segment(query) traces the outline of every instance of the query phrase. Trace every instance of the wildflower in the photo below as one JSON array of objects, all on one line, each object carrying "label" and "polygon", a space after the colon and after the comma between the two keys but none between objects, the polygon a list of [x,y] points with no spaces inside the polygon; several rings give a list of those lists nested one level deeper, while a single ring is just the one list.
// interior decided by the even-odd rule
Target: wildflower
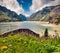
[{"label": "wildflower", "polygon": [[13,46],[11,45],[10,43],[9,47]]},{"label": "wildflower", "polygon": [[1,50],[9,48],[6,46],[1,46],[0,48]]}]

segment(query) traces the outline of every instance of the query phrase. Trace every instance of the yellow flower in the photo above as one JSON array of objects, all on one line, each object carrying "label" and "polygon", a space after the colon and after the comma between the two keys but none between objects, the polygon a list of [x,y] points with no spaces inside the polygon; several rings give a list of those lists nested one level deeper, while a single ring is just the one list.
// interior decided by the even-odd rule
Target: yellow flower
[{"label": "yellow flower", "polygon": [[5,46],[1,46],[0,49],[1,47],[1,51],[3,49],[7,49],[9,47]]}]

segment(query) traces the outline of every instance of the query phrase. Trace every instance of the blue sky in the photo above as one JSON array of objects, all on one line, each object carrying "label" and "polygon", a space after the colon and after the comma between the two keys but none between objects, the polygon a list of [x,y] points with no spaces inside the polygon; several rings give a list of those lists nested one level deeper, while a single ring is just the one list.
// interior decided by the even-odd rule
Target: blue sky
[{"label": "blue sky", "polygon": [[21,7],[22,5],[22,8],[27,12],[31,10],[29,9],[32,4],[32,0],[17,0],[20,5]]},{"label": "blue sky", "polygon": [[[32,4],[33,0],[17,0],[20,6],[22,6],[22,7],[26,13],[27,12],[30,11],[30,7],[34,4],[33,3]],[[56,1],[54,0],[44,0],[46,1],[42,0],[36,0],[38,3],[41,2],[44,4],[46,4],[52,1]],[[37,7],[36,5],[35,7]]]},{"label": "blue sky", "polygon": [[4,6],[12,11],[16,12],[18,15],[21,14],[28,16],[29,16],[34,13],[38,11],[47,6],[54,6],[60,4],[60,0],[10,0],[6,1],[8,0],[2,0],[4,1],[0,0],[0,5]]},{"label": "blue sky", "polygon": [[[26,16],[29,16],[34,13],[36,12],[43,9],[42,8],[46,7],[46,6],[54,6],[60,4],[60,0],[8,0],[8,2],[7,2],[7,0],[4,0],[3,4],[4,3],[4,5],[13,11],[15,11],[17,14],[22,14]],[[7,3],[8,3],[9,5],[7,6]],[[6,2],[5,2],[6,1]],[[6,4],[5,4],[6,3]],[[10,3],[10,4],[9,4]]]},{"label": "blue sky", "polygon": [[[42,8],[49,5],[53,5],[54,4],[55,5],[56,2],[57,2],[57,0],[17,0],[18,3],[19,3],[19,5],[22,7],[22,9],[24,10],[25,14],[32,14],[33,12],[38,11],[38,9]],[[55,3],[54,2],[55,2]]]}]

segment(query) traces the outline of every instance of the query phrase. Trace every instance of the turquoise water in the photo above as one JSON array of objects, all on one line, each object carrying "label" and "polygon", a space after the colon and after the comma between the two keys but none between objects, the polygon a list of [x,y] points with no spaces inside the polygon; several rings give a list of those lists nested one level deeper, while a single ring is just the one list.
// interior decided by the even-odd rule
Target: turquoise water
[{"label": "turquoise water", "polygon": [[[47,22],[43,22],[33,21],[27,21],[23,22],[12,22],[0,23],[0,34],[1,34],[14,30],[23,28],[22,29],[24,28],[29,29],[39,34],[43,34],[45,30],[45,28],[48,28],[49,31],[53,31],[53,28],[50,26],[49,25]],[[47,24],[48,24],[48,25],[47,26]]]}]

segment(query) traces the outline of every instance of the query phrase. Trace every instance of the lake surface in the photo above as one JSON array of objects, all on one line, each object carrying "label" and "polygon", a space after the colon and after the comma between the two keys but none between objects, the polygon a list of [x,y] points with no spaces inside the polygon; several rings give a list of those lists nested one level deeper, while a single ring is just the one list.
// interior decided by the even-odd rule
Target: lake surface
[{"label": "lake surface", "polygon": [[36,21],[25,21],[23,22],[10,22],[0,23],[0,34],[1,34],[11,31],[18,29],[22,29],[20,28],[25,29],[29,29],[35,32],[36,33],[40,34],[42,36],[43,35],[46,28],[48,28],[49,34],[52,35],[54,34],[54,30],[57,30],[60,35],[60,28],[57,27],[60,27],[60,24],[59,26],[51,24],[48,24],[48,22],[44,22]]}]

